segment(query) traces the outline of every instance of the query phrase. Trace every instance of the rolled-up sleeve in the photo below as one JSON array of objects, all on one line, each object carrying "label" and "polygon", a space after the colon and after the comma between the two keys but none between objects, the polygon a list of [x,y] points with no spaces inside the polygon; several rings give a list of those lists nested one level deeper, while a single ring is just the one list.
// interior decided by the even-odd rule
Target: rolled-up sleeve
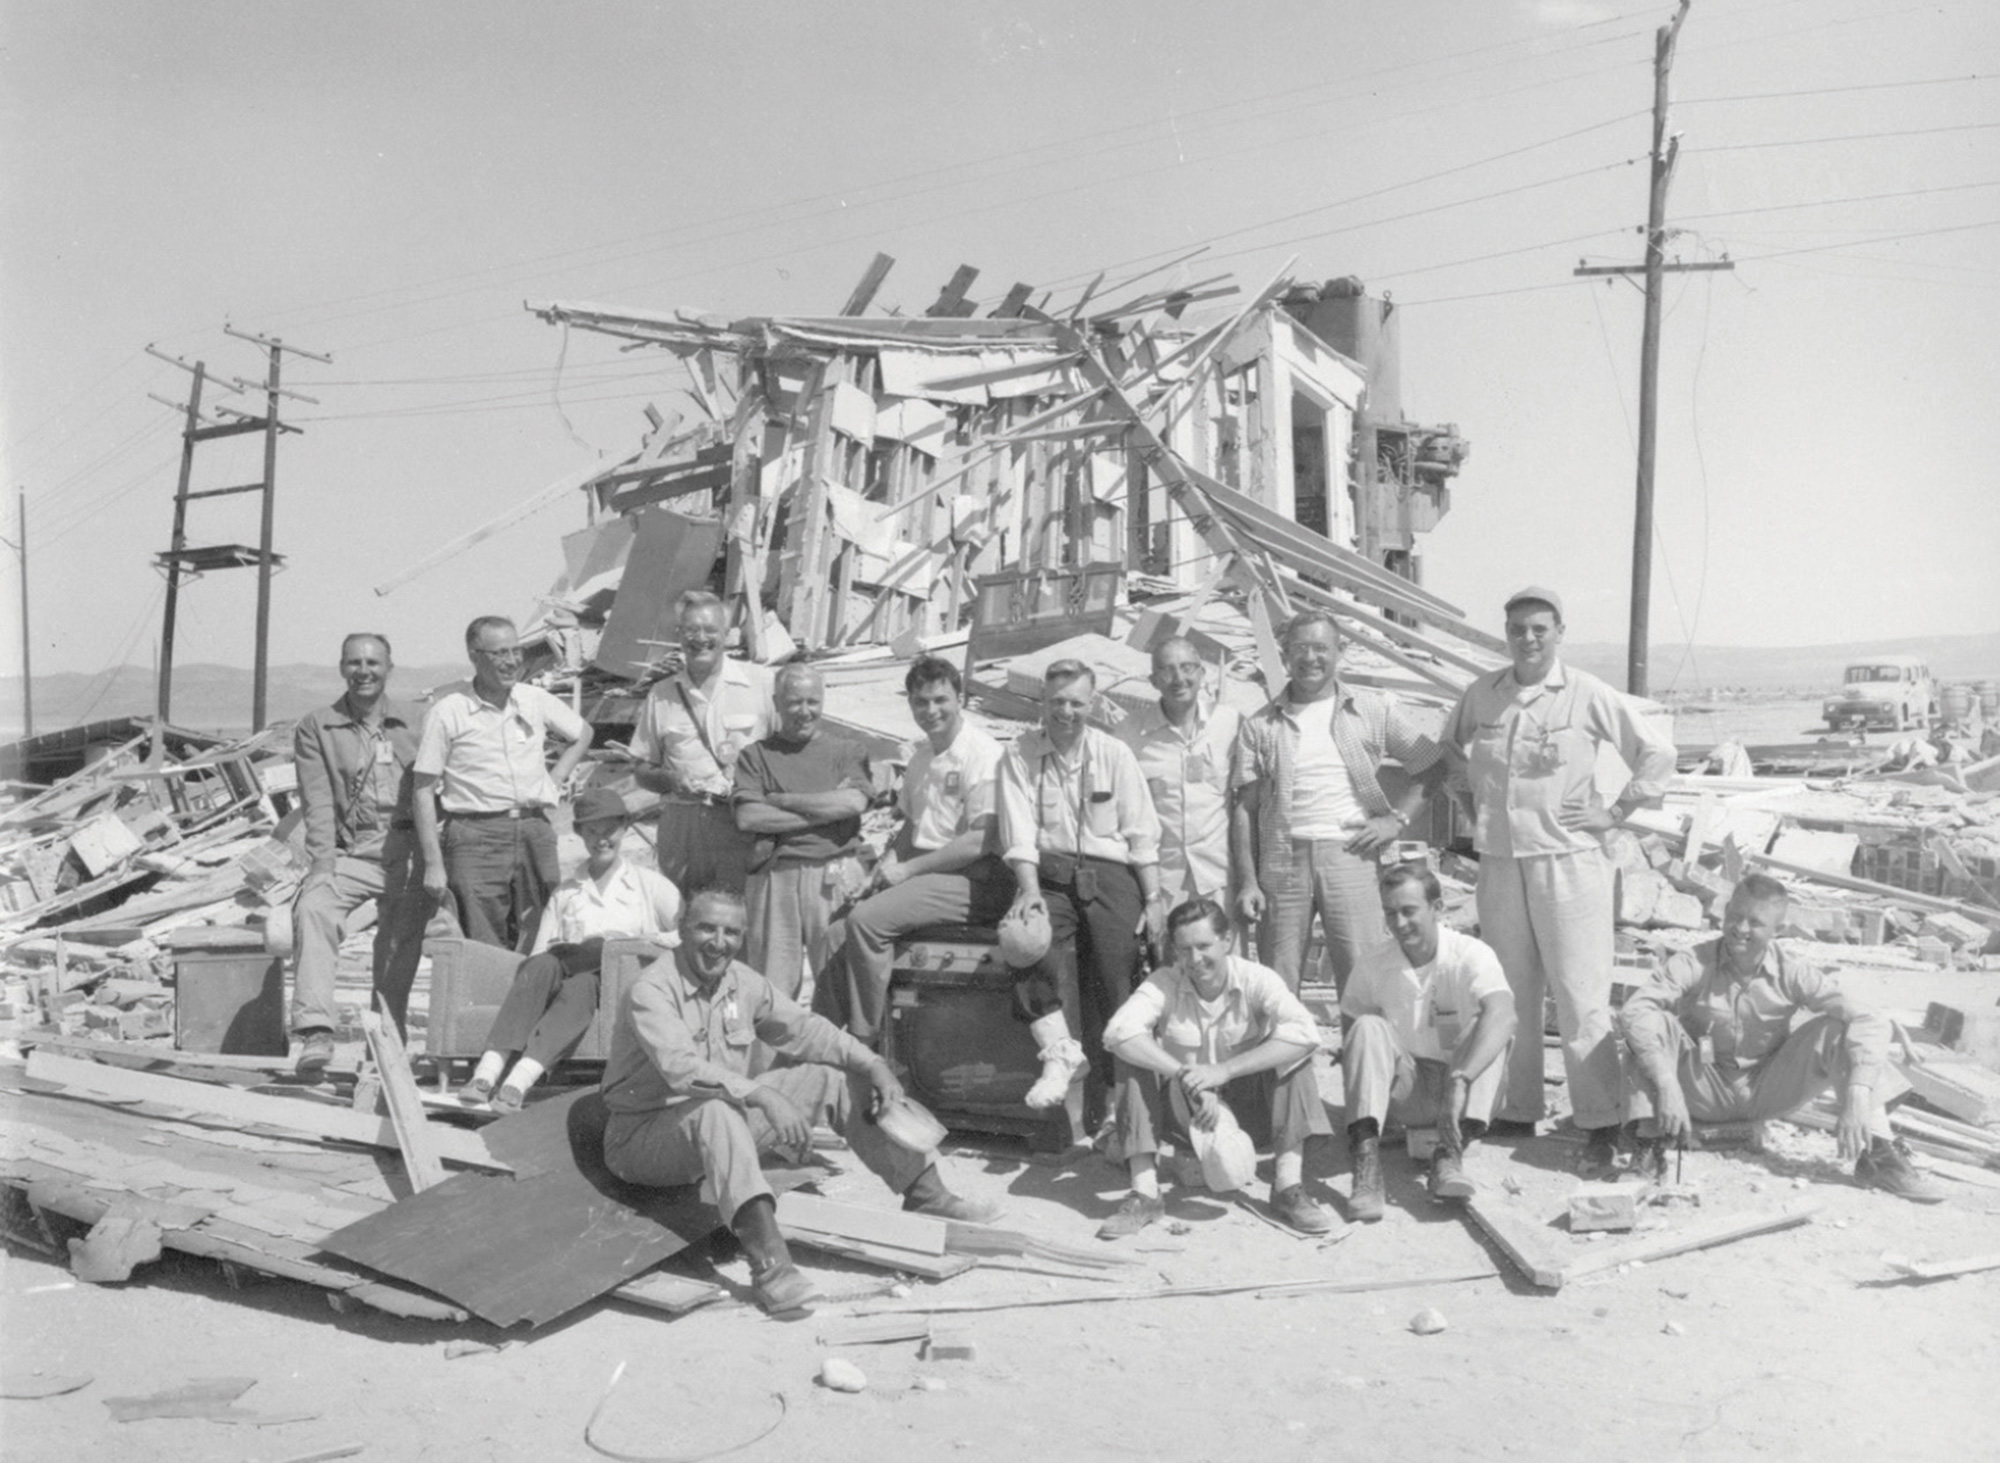
[{"label": "rolled-up sleeve", "polygon": [[1119,1046],[1135,1037],[1154,1032],[1166,1009],[1167,997],[1165,989],[1156,978],[1147,978],[1118,1009],[1105,1026],[1102,1039],[1105,1049],[1115,1052]]},{"label": "rolled-up sleeve", "polygon": [[1137,760],[1130,748],[1123,743],[1107,736],[1101,743],[1103,757],[1107,764],[1117,812],[1118,827],[1125,843],[1129,860],[1135,866],[1158,864],[1161,838],[1161,823]]},{"label": "rolled-up sleeve", "polygon": [[1669,1023],[1679,1021],[1682,998],[1700,980],[1701,966],[1693,957],[1682,951],[1669,956],[1664,968],[1625,1001],[1619,1015],[1619,1023],[1632,1056],[1646,1072],[1663,1082],[1672,1074],[1677,1043],[1669,1036]]},{"label": "rolled-up sleeve", "polygon": [[660,1074],[670,1093],[677,1098],[722,1098],[741,1108],[757,1085],[751,1079],[703,1056],[695,1045],[694,1038],[671,993],[655,982],[642,980],[633,987],[629,1000],[634,1031],[643,1050]]},{"label": "rolled-up sleeve", "polygon": [[1590,712],[1592,730],[1615,747],[1633,773],[1624,797],[1627,801],[1658,803],[1675,773],[1677,753],[1674,744],[1639,712],[1637,701],[1608,686],[1600,686],[1592,697]]},{"label": "rolled-up sleeve", "polygon": [[583,736],[587,728],[586,722],[567,702],[552,694],[536,687],[541,719],[546,727],[555,731],[565,741],[576,741]]},{"label": "rolled-up sleeve", "polygon": [[434,777],[441,776],[446,766],[450,747],[450,735],[447,723],[449,702],[439,699],[428,708],[423,718],[413,770],[416,774]]},{"label": "rolled-up sleeve", "polygon": [[1238,792],[1263,778],[1262,760],[1260,753],[1260,717],[1245,718],[1239,727],[1232,748],[1231,771],[1231,788]]},{"label": "rolled-up sleeve", "polygon": [[1443,755],[1443,748],[1420,728],[1395,698],[1385,696],[1384,738],[1386,753],[1398,761],[1406,772],[1413,776],[1429,770]]},{"label": "rolled-up sleeve", "polygon": [[1001,758],[996,783],[998,822],[1003,857],[1010,862],[1022,861],[1039,864],[1038,840],[1039,824],[1025,761],[1017,746],[1010,746]]}]

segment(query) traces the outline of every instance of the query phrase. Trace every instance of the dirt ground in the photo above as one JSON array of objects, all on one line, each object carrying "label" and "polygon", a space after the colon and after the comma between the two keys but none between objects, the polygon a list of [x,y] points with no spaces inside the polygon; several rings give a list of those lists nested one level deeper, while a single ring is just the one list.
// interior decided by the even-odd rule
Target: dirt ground
[{"label": "dirt ground", "polygon": [[[1825,1205],[1809,1226],[1536,1291],[1515,1276],[1352,1294],[1183,1298],[993,1311],[939,1320],[973,1339],[976,1360],[924,1362],[914,1342],[828,1349],[817,1338],[825,1321],[897,1305],[1048,1299],[1137,1286],[1449,1275],[1500,1263],[1457,1213],[1429,1204],[1406,1157],[1391,1157],[1389,1216],[1318,1242],[1293,1237],[1199,1189],[1170,1189],[1170,1220],[1119,1246],[1140,1263],[1109,1282],[992,1266],[894,1299],[880,1273],[800,1254],[834,1300],[806,1319],[778,1323],[734,1302],[673,1319],[615,1302],[596,1303],[533,1335],[333,1312],[319,1289],[275,1281],[232,1292],[214,1265],[172,1256],[114,1287],[78,1285],[57,1261],[13,1250],[0,1267],[0,1373],[91,1376],[91,1384],[60,1398],[0,1402],[0,1458],[193,1463],[300,1459],[359,1443],[361,1460],[590,1458],[584,1428],[617,1367],[627,1368],[593,1435],[613,1455],[691,1457],[753,1437],[786,1408],[773,1433],[732,1457],[751,1460],[1232,1460],[1258,1457],[1952,1459],[1992,1456],[2000,1428],[2000,1271],[1926,1284],[1888,1283],[1883,1251],[1945,1259],[2000,1251],[2000,1190],[1952,1185],[1948,1203],[1929,1209],[1854,1187],[1832,1160],[1832,1136],[1780,1127],[1770,1152],[1690,1153],[1684,1179],[1701,1187],[1703,1217],[1817,1197]],[[966,1193],[1005,1201],[1010,1225],[1084,1246],[1123,1191],[1122,1175],[1094,1155],[1065,1166],[1001,1143],[947,1149],[947,1178]],[[1475,1149],[1473,1175],[1526,1218],[1560,1212],[1579,1145],[1561,1132]],[[260,1427],[188,1419],[111,1423],[103,1401],[222,1375],[257,1379],[240,1406],[313,1418]],[[1308,1183],[1335,1206],[1349,1185],[1343,1144],[1327,1141],[1309,1153]],[[825,1184],[830,1197],[888,1206],[890,1196],[842,1155],[849,1170]],[[832,1393],[814,1380],[828,1354],[853,1360],[869,1379],[860,1394]],[[1408,1324],[1426,1306],[1445,1317],[1441,1334],[1415,1335]],[[447,1346],[469,1340],[502,1347],[453,1358]],[[1556,1248],[1591,1243],[1550,1228]],[[719,1270],[740,1283],[740,1258]]]}]

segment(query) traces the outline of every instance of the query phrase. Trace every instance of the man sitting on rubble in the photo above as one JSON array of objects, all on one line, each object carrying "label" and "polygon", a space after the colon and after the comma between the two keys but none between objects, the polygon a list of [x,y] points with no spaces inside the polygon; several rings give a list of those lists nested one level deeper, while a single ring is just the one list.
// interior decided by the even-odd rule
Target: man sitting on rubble
[{"label": "man sitting on rubble", "polygon": [[[1842,1093],[1836,1133],[1840,1157],[1854,1162],[1856,1181],[1923,1204],[1943,1201],[1943,1192],[1912,1165],[1906,1146],[1894,1138],[1877,1090],[1887,1056],[1890,1022],[1843,993],[1835,979],[1775,942],[1790,903],[1786,886],[1765,874],[1746,874],[1726,905],[1719,938],[1669,956],[1664,969],[1624,1003],[1620,1025],[1633,1061],[1627,1064],[1628,1110],[1638,1129],[1641,1173],[1656,1178],[1664,1171],[1666,1146],[1686,1141],[1692,1122],[1758,1121],[1785,1116],[1833,1087]],[[1794,1028],[1793,1017],[1804,1010],[1814,1015]]]},{"label": "man sitting on rubble", "polygon": [[[935,1157],[896,1144],[869,1114],[903,1098],[903,1089],[883,1059],[830,1022],[801,1008],[737,958],[748,917],[741,895],[711,888],[693,894],[682,917],[679,948],[639,976],[621,1008],[601,1089],[609,1111],[604,1156],[610,1172],[631,1183],[663,1187],[703,1181],[751,1260],[755,1299],[772,1314],[796,1310],[817,1297],[811,1284],[795,1267],[777,1223],[773,1193],[758,1160],[766,1152],[800,1158],[811,1146],[814,1125],[827,1124],[845,1136],[855,1156],[903,1197],[903,1209],[961,1221],[986,1222],[994,1211],[951,1193],[938,1172]],[[750,1077],[752,1050],[759,1041],[793,1063]]]},{"label": "man sitting on rubble", "polygon": [[1497,954],[1480,940],[1442,925],[1443,892],[1435,873],[1419,862],[1392,866],[1378,881],[1384,921],[1396,947],[1370,955],[1356,970],[1340,1001],[1347,1025],[1342,1055],[1353,1176],[1349,1210],[1351,1218],[1369,1223],[1383,1218],[1385,1197],[1378,1143],[1392,1112],[1406,1124],[1437,1125],[1438,1139],[1427,1182],[1433,1200],[1464,1201],[1477,1193],[1463,1166],[1466,1147],[1485,1132],[1501,1089],[1505,1054],[1518,1026],[1513,996]]},{"label": "man sitting on rubble", "polygon": [[961,675],[956,665],[935,656],[921,656],[912,663],[904,681],[911,715],[927,738],[911,757],[898,802],[905,821],[875,872],[873,890],[847,917],[844,968],[829,979],[828,1001],[852,1034],[871,1045],[880,1043],[896,939],[910,931],[934,924],[994,925],[1009,908],[1016,886],[1010,871],[991,846],[1000,743],[964,718]]},{"label": "man sitting on rubble", "polygon": [[1133,1191],[1099,1229],[1099,1238],[1116,1239],[1135,1234],[1165,1214],[1156,1168],[1160,1134],[1170,1125],[1191,1136],[1215,1130],[1224,1107],[1247,1116],[1268,1114],[1274,1155],[1271,1206],[1280,1221],[1306,1234],[1327,1234],[1333,1221],[1303,1188],[1303,1155],[1307,1137],[1331,1132],[1312,1071],[1319,1033],[1310,1014],[1274,970],[1230,953],[1231,929],[1227,912],[1213,899],[1202,897],[1181,903],[1166,917],[1175,963],[1153,972],[1109,1020],[1103,1042],[1118,1064],[1117,1144],[1129,1167]]},{"label": "man sitting on rubble", "polygon": [[[586,849],[587,864],[556,890],[542,919],[529,957],[520,967],[488,1034],[488,1046],[461,1098],[505,1111],[519,1110],[530,1088],[547,1070],[574,1051],[594,1021],[598,1005],[604,942],[609,938],[649,939],[663,951],[677,945],[681,898],[674,885],[658,872],[630,863],[620,850],[629,822],[623,798],[610,788],[592,788],[577,796],[573,806],[574,826]],[[518,1054],[510,1069],[508,1054]]]}]

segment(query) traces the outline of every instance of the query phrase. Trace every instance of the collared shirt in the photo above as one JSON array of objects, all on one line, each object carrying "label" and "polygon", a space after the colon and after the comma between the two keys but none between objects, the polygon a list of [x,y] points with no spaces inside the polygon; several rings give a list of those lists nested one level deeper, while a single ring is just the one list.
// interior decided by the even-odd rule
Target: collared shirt
[{"label": "collared shirt", "polygon": [[654,870],[633,864],[620,855],[602,880],[591,877],[586,866],[559,887],[551,897],[530,954],[542,954],[554,943],[578,944],[593,938],[664,936],[663,944],[677,946],[681,899],[675,885]]},{"label": "collared shirt", "polygon": [[1274,1039],[1316,1049],[1319,1044],[1318,1029],[1311,1015],[1273,969],[1231,954],[1223,989],[1214,999],[1204,1000],[1176,963],[1153,972],[1107,1022],[1102,1041],[1108,1050],[1135,1036],[1150,1033],[1169,1054],[1184,1062],[1206,1065],[1220,1062]]},{"label": "collared shirt", "polygon": [[717,673],[711,694],[683,671],[652,688],[629,743],[636,759],[668,770],[678,793],[725,797],[731,794],[734,763],[744,747],[770,734],[777,726],[771,673],[761,665],[724,658]]},{"label": "collared shirt", "polygon": [[568,741],[583,737],[585,721],[562,700],[532,685],[516,683],[503,706],[495,707],[483,699],[468,680],[440,690],[425,717],[414,769],[419,774],[441,777],[440,802],[447,813],[503,812],[510,809],[552,806],[560,799],[546,767],[546,733],[551,729]]},{"label": "collared shirt", "polygon": [[1485,942],[1447,927],[1439,927],[1436,955],[1423,967],[1413,967],[1400,948],[1392,943],[1369,956],[1353,971],[1341,999],[1341,1010],[1349,1017],[1380,1013],[1394,1031],[1399,1048],[1413,1057],[1448,1062],[1477,1021],[1484,998],[1511,990],[1497,955]]},{"label": "collared shirt", "polygon": [[636,979],[618,1015],[602,1085],[606,1105],[614,1112],[641,1113],[675,1108],[715,1097],[742,1108],[756,1085],[749,1074],[755,1042],[797,1061],[830,1065],[860,1073],[871,1064],[874,1055],[853,1037],[777,992],[763,976],[741,962],[732,962],[713,990],[705,993],[680,969],[682,954],[655,962]]},{"label": "collared shirt", "polygon": [[408,708],[385,697],[378,704],[379,726],[371,727],[354,715],[347,695],[302,717],[294,728],[294,758],[301,800],[304,807],[305,850],[316,872],[330,872],[337,854],[366,859],[379,858],[390,826],[411,820],[412,781],[410,775],[418,749],[418,720]]},{"label": "collared shirt", "polygon": [[1354,796],[1366,818],[1394,811],[1376,775],[1384,759],[1392,756],[1413,776],[1431,768],[1443,750],[1419,729],[1394,697],[1372,689],[1342,685],[1330,700],[1295,705],[1288,689],[1243,723],[1235,748],[1232,783],[1237,792],[1258,784],[1258,864],[1283,867],[1293,862],[1291,817],[1301,716],[1311,714],[1330,715],[1333,737],[1352,782]]},{"label": "collared shirt", "polygon": [[1171,906],[1198,896],[1227,895],[1229,888],[1229,788],[1231,755],[1242,718],[1234,709],[1197,698],[1190,733],[1183,733],[1156,704],[1128,720],[1118,735],[1136,756],[1161,826],[1160,858],[1161,884]]},{"label": "collared shirt", "polygon": [[963,720],[950,744],[940,753],[925,739],[909,759],[898,801],[910,827],[911,848],[919,854],[942,848],[970,829],[980,819],[995,815],[998,768],[1004,750],[996,738]]},{"label": "collared shirt", "polygon": [[1716,1068],[1725,1074],[1754,1070],[1777,1051],[1791,1031],[1795,1013],[1804,1010],[1843,1021],[1852,1083],[1875,1087],[1887,1056],[1891,1028],[1887,1018],[1845,995],[1835,976],[1773,942],[1752,977],[1737,980],[1723,966],[1720,937],[1693,948],[1669,954],[1661,972],[1627,999],[1619,1015],[1631,1053],[1649,1073],[1672,1068],[1674,1059],[1659,1023],[1646,1017],[1659,1013],[1678,1020],[1691,1039],[1711,1038]]},{"label": "collared shirt", "polygon": [[1158,863],[1161,827],[1135,757],[1126,745],[1097,727],[1086,726],[1067,756],[1057,753],[1042,728],[1033,728],[1015,739],[1001,759],[998,789],[1000,838],[1006,860],[1038,862],[1042,851],[1079,854],[1140,866]]},{"label": "collared shirt", "polygon": [[1565,853],[1602,846],[1595,833],[1561,827],[1560,812],[1598,805],[1595,775],[1599,745],[1610,744],[1633,771],[1628,796],[1637,799],[1659,798],[1675,769],[1675,746],[1639,714],[1635,702],[1588,673],[1567,667],[1558,659],[1540,683],[1523,686],[1509,667],[1480,676],[1467,686],[1445,726],[1445,741],[1468,754],[1467,775],[1476,811],[1475,846],[1480,853],[1512,858]]}]

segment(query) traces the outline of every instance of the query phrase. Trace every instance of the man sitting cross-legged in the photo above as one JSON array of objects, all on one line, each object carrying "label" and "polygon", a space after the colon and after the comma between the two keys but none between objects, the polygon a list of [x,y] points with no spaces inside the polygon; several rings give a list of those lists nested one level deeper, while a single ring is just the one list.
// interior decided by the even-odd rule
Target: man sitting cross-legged
[{"label": "man sitting cross-legged", "polygon": [[1320,1043],[1313,1018],[1274,970],[1231,954],[1229,917],[1215,900],[1199,897],[1177,906],[1166,918],[1175,964],[1155,971],[1122,1005],[1105,1028],[1104,1041],[1119,1070],[1118,1140],[1131,1172],[1132,1192],[1099,1230],[1099,1238],[1114,1239],[1133,1235],[1165,1214],[1156,1169],[1159,1136],[1172,1117],[1183,1130],[1213,1131],[1224,1103],[1234,1112],[1265,1111],[1270,1117],[1274,1163],[1271,1205],[1280,1221],[1307,1234],[1329,1233],[1333,1221],[1302,1187],[1305,1139],[1330,1131],[1314,1078],[1312,1058]]},{"label": "man sitting cross-legged", "polygon": [[1512,993],[1497,955],[1481,941],[1442,925],[1442,886],[1426,865],[1406,862],[1390,868],[1378,881],[1384,921],[1396,948],[1376,952],[1358,967],[1341,1000],[1347,1027],[1342,1055],[1349,1137],[1354,1166],[1349,1216],[1370,1223],[1383,1216],[1384,1190],[1379,1154],[1380,1130],[1393,1109],[1405,1122],[1438,1123],[1438,1139],[1427,1184],[1433,1199],[1463,1201],[1477,1192],[1462,1168],[1466,1144],[1486,1131],[1506,1071],[1503,1058],[1517,1025]]},{"label": "man sitting cross-legged", "polygon": [[[674,958],[658,961],[637,979],[621,1009],[601,1089],[610,1112],[605,1138],[606,1166],[631,1184],[666,1187],[705,1181],[718,1207],[751,1259],[754,1297],[771,1314],[796,1310],[817,1297],[813,1287],[793,1265],[759,1161],[761,1153],[803,1155],[818,1123],[842,1132],[857,1158],[903,1196],[904,1209],[969,1222],[986,1222],[994,1211],[952,1194],[938,1173],[934,1154],[916,1152],[893,1141],[869,1113],[904,1096],[901,1085],[883,1060],[842,1030],[779,993],[762,975],[736,960],[748,923],[744,900],[733,892],[704,888],[688,901]],[[793,1062],[753,1078],[748,1071],[758,1041]]]},{"label": "man sitting cross-legged", "polygon": [[[1836,1133],[1841,1158],[1854,1161],[1856,1181],[1917,1202],[1942,1202],[1943,1192],[1911,1164],[1906,1147],[1894,1139],[1877,1091],[1888,1050],[1890,1022],[1843,993],[1836,980],[1776,945],[1774,937],[1784,922],[1790,896],[1784,885],[1766,875],[1749,873],[1738,884],[1725,909],[1720,938],[1669,957],[1665,969],[1626,1001],[1620,1023],[1633,1060],[1628,1067],[1628,1110],[1638,1127],[1641,1172],[1655,1177],[1663,1170],[1666,1145],[1686,1138],[1692,1121],[1725,1122],[1783,1117],[1832,1087],[1842,1094]],[[1793,1017],[1808,1010],[1813,1016],[1795,1027]]]}]

